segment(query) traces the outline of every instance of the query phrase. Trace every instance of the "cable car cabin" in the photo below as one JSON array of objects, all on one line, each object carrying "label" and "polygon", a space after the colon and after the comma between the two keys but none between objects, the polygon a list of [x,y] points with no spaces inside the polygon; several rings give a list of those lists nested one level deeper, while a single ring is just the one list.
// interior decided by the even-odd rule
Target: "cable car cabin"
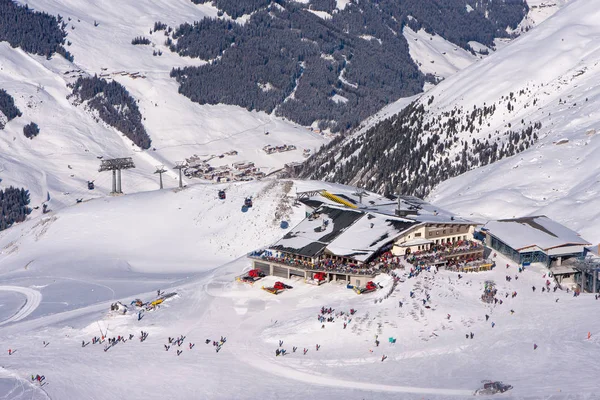
[{"label": "cable car cabin", "polygon": [[94,190],[95,188],[94,182],[92,181],[88,181],[87,183],[89,191],[90,190]]},{"label": "cable car cabin", "polygon": [[249,208],[253,206],[252,199],[249,197],[245,199],[244,206],[248,207]]},{"label": "cable car cabin", "polygon": [[224,190],[220,190],[218,193],[218,198],[222,200],[226,199],[226,194]]}]

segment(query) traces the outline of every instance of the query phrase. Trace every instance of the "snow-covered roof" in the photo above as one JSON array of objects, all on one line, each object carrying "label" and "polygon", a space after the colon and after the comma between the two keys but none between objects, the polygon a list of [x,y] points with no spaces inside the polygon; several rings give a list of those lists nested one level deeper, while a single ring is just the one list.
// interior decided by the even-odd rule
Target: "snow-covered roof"
[{"label": "snow-covered roof", "polygon": [[555,275],[569,274],[578,272],[574,268],[570,266],[563,265],[561,266],[550,267],[551,272]]},{"label": "snow-covered roof", "polygon": [[323,249],[343,232],[347,228],[364,215],[362,212],[343,207],[327,206],[320,207],[317,211],[320,217],[314,218],[306,218],[302,221],[282,238],[271,247],[273,249],[308,257],[313,257],[319,254]]},{"label": "snow-covered roof", "polygon": [[340,235],[326,247],[326,251],[335,255],[348,257],[356,260],[360,262],[365,262],[376,252],[384,246],[392,241],[405,231],[417,223],[411,220],[372,213],[368,212]]},{"label": "snow-covered roof", "polygon": [[[340,204],[321,195],[319,190],[326,190],[334,195],[343,199],[354,205],[361,210],[395,217],[398,206],[398,199],[391,199],[376,193],[366,191],[348,186],[328,184],[320,183],[321,187],[310,187],[306,185],[302,188],[307,191],[311,190],[315,193],[311,196],[299,200],[312,207],[319,203],[322,204],[340,206]],[[469,224],[476,224],[473,222],[465,219],[414,196],[400,196],[400,208],[408,214],[404,217],[419,222],[438,223]],[[362,196],[358,193],[362,192]]]},{"label": "snow-covered roof", "polygon": [[[343,206],[324,205],[316,210],[317,218],[306,218],[271,247],[271,249],[308,257],[318,256],[323,251],[339,256],[348,257],[360,262],[366,261],[376,252],[384,246],[397,238],[400,234],[418,223],[413,220],[347,208]],[[328,221],[326,226],[324,220]]]},{"label": "snow-covered roof", "polygon": [[551,219],[543,215],[541,216],[534,216],[493,221],[489,221],[484,227],[485,231],[494,236],[514,249],[518,250],[534,246],[538,246],[542,249],[547,250],[552,248],[570,245],[590,245],[587,241],[581,238],[579,234]]}]

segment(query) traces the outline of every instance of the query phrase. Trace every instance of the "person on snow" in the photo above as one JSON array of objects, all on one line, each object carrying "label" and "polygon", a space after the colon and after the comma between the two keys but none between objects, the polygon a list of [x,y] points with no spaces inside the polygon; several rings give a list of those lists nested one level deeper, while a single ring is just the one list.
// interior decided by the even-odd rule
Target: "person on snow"
[{"label": "person on snow", "polygon": [[293,348],[293,352],[295,353],[297,349],[298,348],[294,346]]},{"label": "person on snow", "polygon": [[469,339],[469,334],[466,334],[466,339]]},{"label": "person on snow", "polygon": [[486,314],[485,316],[486,320],[486,323],[489,319],[489,315]]},{"label": "person on snow", "polygon": [[307,348],[304,348],[303,352],[305,356],[307,354],[308,350]]},{"label": "person on snow", "polygon": [[514,310],[512,309],[510,311],[512,316],[513,313],[514,315]]},{"label": "person on snow", "polygon": [[535,286],[532,286],[533,293],[534,292],[535,292],[536,289]]},{"label": "person on snow", "polygon": [[280,354],[280,350],[278,349],[277,348],[275,352],[276,356],[279,356]]},{"label": "person on snow", "polygon": [[537,344],[536,345],[535,342],[533,347],[535,351],[538,347]]},{"label": "person on snow", "polygon": [[346,321],[345,323],[344,321],[343,328],[344,329],[346,329],[347,325]]},{"label": "person on snow", "polygon": [[447,314],[447,319],[450,320],[451,316],[450,314]]},{"label": "person on snow", "polygon": [[399,306],[401,309],[403,304],[402,301],[399,301]]},{"label": "person on snow", "polygon": [[495,322],[491,322],[493,323],[491,325],[493,329],[495,326]]},{"label": "person on snow", "polygon": [[474,335],[471,331],[470,336],[470,338],[473,339]]}]

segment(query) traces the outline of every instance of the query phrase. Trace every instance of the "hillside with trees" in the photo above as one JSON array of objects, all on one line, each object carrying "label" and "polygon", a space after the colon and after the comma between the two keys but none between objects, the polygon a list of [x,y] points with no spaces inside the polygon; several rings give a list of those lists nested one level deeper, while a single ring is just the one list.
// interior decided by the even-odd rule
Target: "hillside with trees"
[{"label": "hillside with trees", "polygon": [[32,11],[27,5],[21,6],[10,0],[0,0],[0,41],[6,41],[13,47],[18,47],[29,53],[43,56],[50,58],[53,54],[58,53],[70,61],[73,61],[73,57],[63,46],[65,42],[67,34],[64,28],[66,25],[60,16],[56,17],[43,12]]},{"label": "hillside with trees", "polygon": [[91,77],[80,77],[73,85],[73,90],[72,95],[76,98],[78,102],[87,102],[87,107],[95,111],[101,120],[125,134],[133,143],[143,149],[150,148],[151,140],[142,123],[142,116],[136,103],[136,101],[122,85],[115,81],[109,82],[105,79],[95,76]]},{"label": "hillside with trees", "polygon": [[[172,51],[184,56],[210,60],[206,65],[173,69],[171,74],[180,84],[180,93],[201,104],[234,104],[248,109],[275,113],[303,125],[317,124],[322,129],[330,128],[333,132],[349,130],[371,114],[401,97],[411,96],[421,91],[426,79],[409,55],[408,43],[402,33],[405,25],[439,35],[472,52],[469,42],[476,41],[493,49],[495,37],[508,37],[507,28],[515,29],[529,9],[524,1],[468,1],[450,0],[442,2],[431,0],[384,0],[376,2],[350,2],[343,10],[337,9],[337,2],[319,0],[304,4],[282,0],[270,4],[257,0],[243,0],[232,2],[223,0],[213,2],[218,8],[234,18],[244,15],[250,15],[244,24],[223,20],[206,19],[177,27],[166,41]],[[194,0],[198,4],[206,1]]]},{"label": "hillside with trees", "polygon": [[30,207],[28,207],[30,200],[29,192],[23,188],[19,189],[11,186],[0,191],[0,231],[4,230],[10,227],[15,223],[23,222],[32,211]]},{"label": "hillside with trees", "polygon": [[4,128],[6,123],[17,117],[20,117],[22,114],[20,110],[15,105],[13,97],[9,94],[3,89],[0,89],[0,130]]}]

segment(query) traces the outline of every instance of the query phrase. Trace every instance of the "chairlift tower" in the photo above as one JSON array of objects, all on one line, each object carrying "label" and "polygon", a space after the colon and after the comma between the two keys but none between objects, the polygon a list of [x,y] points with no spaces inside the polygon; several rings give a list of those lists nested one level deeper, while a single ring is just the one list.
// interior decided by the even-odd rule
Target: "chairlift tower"
[{"label": "chairlift tower", "polygon": [[185,166],[185,162],[183,161],[177,161],[176,164],[177,165],[173,168],[179,170],[179,188],[181,189],[183,188],[182,177],[182,170]]},{"label": "chairlift tower", "polygon": [[598,288],[598,274],[600,271],[600,261],[598,258],[591,256],[578,258],[575,262],[573,266],[581,272],[581,290],[585,293],[586,283],[586,274],[592,274],[592,292],[597,294]]},{"label": "chairlift tower", "polygon": [[101,160],[101,165],[98,172],[112,171],[112,189],[111,194],[122,194],[121,183],[121,170],[135,168],[135,165],[131,157],[121,158]]},{"label": "chairlift tower", "polygon": [[158,165],[160,166],[156,166],[156,172],[155,170],[154,174],[159,174],[159,178],[160,188],[162,191],[163,187],[163,183],[162,174],[168,171],[164,168],[164,165]]}]

